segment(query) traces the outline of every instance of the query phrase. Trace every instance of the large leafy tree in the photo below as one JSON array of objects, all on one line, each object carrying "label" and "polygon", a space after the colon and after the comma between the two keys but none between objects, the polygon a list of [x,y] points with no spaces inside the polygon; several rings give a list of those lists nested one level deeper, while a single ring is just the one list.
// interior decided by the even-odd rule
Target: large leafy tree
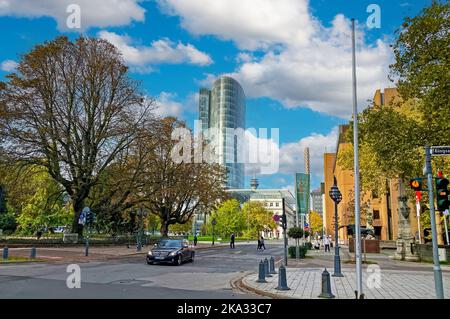
[{"label": "large leafy tree", "polygon": [[225,238],[231,236],[232,232],[237,236],[241,234],[246,226],[246,220],[245,216],[241,210],[240,203],[235,199],[231,199],[223,202],[212,214],[210,219],[211,221],[215,219],[217,223],[215,226],[215,231],[221,236]]},{"label": "large leafy tree", "polygon": [[425,142],[436,145],[450,145],[450,137],[448,133],[450,126],[450,35],[450,3],[446,1],[433,1],[432,5],[424,9],[418,16],[411,18],[406,18],[402,27],[398,32],[398,37],[393,47],[395,58],[395,63],[391,65],[392,75],[398,78],[397,86],[404,100],[415,99],[420,99],[422,105],[420,109],[421,119],[424,124],[421,128],[420,135]]},{"label": "large leafy tree", "polygon": [[57,182],[53,180],[46,170],[38,166],[21,166],[13,163],[9,165],[4,164],[0,166],[0,179],[8,190],[8,213],[15,216],[19,232],[26,234],[32,234],[39,230],[70,224],[73,214],[71,207],[68,207],[64,196],[64,190]]},{"label": "large leafy tree", "polygon": [[170,225],[188,223],[193,215],[197,213],[211,212],[225,196],[224,187],[225,169],[218,164],[211,164],[204,161],[196,163],[193,158],[193,150],[188,147],[179,150],[185,155],[187,160],[179,162],[174,158],[174,154],[181,141],[176,138],[176,129],[187,133],[186,139],[192,141],[192,132],[186,128],[185,124],[173,118],[169,117],[161,120],[157,127],[154,135],[157,139],[150,137],[146,139],[147,145],[146,151],[149,157],[149,163],[145,170],[141,172],[142,189],[139,195],[143,198],[145,207],[152,213],[160,217],[161,223],[160,231],[163,236],[167,236]]},{"label": "large leafy tree", "polygon": [[60,37],[52,41],[36,46],[33,50],[22,57],[16,72],[8,76],[8,81],[0,83],[0,133],[3,151],[16,160],[46,168],[51,177],[63,186],[70,198],[75,213],[72,224],[72,230],[81,234],[82,228],[78,223],[79,215],[92,188],[97,184],[102,173],[116,158],[123,151],[135,140],[140,129],[148,124],[149,101],[145,100],[136,83],[128,77],[127,68],[118,50],[108,42],[100,39],[80,37],[73,42],[66,37]]},{"label": "large leafy tree", "polygon": [[253,201],[247,201],[243,206],[242,211],[245,217],[245,220],[248,222],[250,234],[247,235],[254,238],[258,238],[261,232],[264,230],[272,231],[277,227],[276,223],[273,219],[273,214],[269,209],[265,208],[263,202]]}]

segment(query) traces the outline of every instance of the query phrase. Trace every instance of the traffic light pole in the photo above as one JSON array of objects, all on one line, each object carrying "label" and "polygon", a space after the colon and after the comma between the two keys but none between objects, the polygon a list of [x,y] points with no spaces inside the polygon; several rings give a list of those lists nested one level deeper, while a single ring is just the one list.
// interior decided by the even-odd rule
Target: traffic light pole
[{"label": "traffic light pole", "polygon": [[86,228],[86,233],[85,250],[85,256],[88,256],[89,252],[89,227],[87,223]]},{"label": "traffic light pole", "polygon": [[438,249],[437,238],[437,232],[435,211],[434,202],[433,181],[431,159],[431,154],[429,146],[425,146],[426,164],[426,172],[428,184],[429,201],[430,211],[430,217],[432,232],[432,237],[433,259],[434,265],[433,267],[435,284],[436,298],[439,299],[444,299],[444,295],[442,277],[442,273],[440,265]]}]

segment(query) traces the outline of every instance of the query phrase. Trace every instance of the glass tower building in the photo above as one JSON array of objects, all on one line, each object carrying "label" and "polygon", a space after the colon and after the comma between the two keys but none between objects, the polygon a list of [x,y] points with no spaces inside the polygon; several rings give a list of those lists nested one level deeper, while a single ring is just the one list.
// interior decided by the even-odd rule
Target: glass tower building
[{"label": "glass tower building", "polygon": [[230,77],[221,77],[215,81],[211,90],[203,88],[199,90],[199,118],[201,122],[201,126],[203,133],[209,128],[209,134],[206,134],[206,140],[214,145],[214,155],[217,162],[226,167],[227,171],[227,188],[244,188],[244,162],[242,154],[244,154],[244,149],[245,113],[246,109],[244,92],[241,86],[237,81]]}]

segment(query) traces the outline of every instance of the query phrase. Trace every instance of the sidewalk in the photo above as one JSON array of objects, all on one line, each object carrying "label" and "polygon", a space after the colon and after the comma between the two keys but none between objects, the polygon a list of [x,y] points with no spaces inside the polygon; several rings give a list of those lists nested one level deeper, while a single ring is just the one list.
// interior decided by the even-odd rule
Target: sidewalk
[{"label": "sidewalk", "polygon": [[[366,299],[435,299],[434,279],[432,271],[380,270],[380,273],[363,271],[363,290]],[[261,295],[277,298],[314,299],[318,299],[321,292],[322,276],[323,269],[313,268],[287,268],[287,281],[288,287],[292,290],[280,291],[275,289],[278,285],[278,275],[273,275],[273,277],[266,278],[267,283],[257,283],[258,275],[255,273],[245,276],[242,280],[242,286]],[[338,299],[355,299],[356,279],[354,270],[346,269],[342,271],[345,277],[334,277],[330,276],[332,294]],[[450,298],[450,273],[443,273],[444,289],[444,295],[446,299]],[[333,269],[327,269],[332,275]],[[378,278],[375,277],[379,274]]]}]

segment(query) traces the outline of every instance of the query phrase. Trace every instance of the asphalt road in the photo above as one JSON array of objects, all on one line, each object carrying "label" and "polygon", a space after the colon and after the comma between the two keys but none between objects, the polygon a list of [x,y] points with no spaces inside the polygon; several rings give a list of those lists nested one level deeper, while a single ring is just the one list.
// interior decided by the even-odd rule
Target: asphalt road
[{"label": "asphalt road", "polygon": [[283,250],[281,243],[272,243],[266,240],[267,251],[256,251],[256,244],[237,243],[235,249],[225,248],[198,250],[194,263],[186,263],[181,266],[163,265],[147,265],[143,256],[139,256],[105,262],[92,262],[79,264],[81,271],[81,288],[67,288],[66,280],[71,273],[67,272],[67,264],[45,264],[41,263],[0,265],[0,299],[13,298],[111,298],[190,299],[228,299],[261,298],[255,295],[236,290],[231,287],[230,281],[248,271],[257,271],[259,261],[264,258],[272,256],[278,258],[282,256]]}]

